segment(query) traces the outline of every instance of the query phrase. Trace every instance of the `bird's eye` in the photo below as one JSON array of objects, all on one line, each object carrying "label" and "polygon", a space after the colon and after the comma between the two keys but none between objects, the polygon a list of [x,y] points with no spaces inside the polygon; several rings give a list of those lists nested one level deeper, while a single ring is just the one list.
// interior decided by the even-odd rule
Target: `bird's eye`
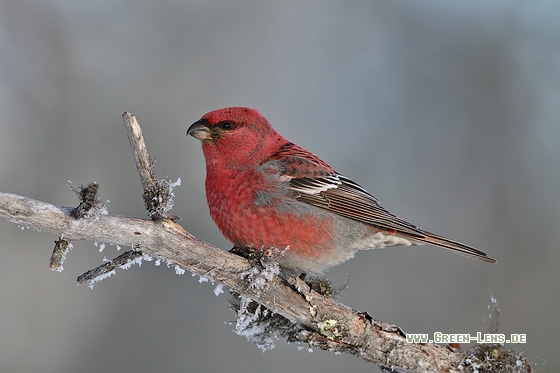
[{"label": "bird's eye", "polygon": [[221,127],[224,130],[231,130],[233,126],[231,122],[230,122],[224,121],[226,122],[222,122]]}]

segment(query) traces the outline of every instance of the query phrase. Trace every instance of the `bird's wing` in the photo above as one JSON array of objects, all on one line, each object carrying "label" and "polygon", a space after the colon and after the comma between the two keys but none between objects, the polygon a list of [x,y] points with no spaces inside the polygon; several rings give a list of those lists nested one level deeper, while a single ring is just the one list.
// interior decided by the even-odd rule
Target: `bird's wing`
[{"label": "bird's wing", "polygon": [[305,149],[291,143],[285,143],[269,160],[276,162],[282,177],[288,181],[288,188],[292,190],[297,200],[329,211],[351,219],[383,229],[392,234],[398,233],[410,238],[415,241],[433,245],[452,250],[464,255],[489,262],[496,262],[484,253],[474,248],[456,241],[423,230],[392,214],[379,205],[378,200],[356,183],[346,177],[339,174],[321,159]]},{"label": "bird's wing", "polygon": [[424,233],[417,227],[397,217],[380,206],[376,198],[355,182],[339,174],[321,159],[305,149],[291,143],[283,145],[269,160],[280,162],[280,168],[283,177],[288,177],[289,188],[294,192],[294,196],[297,200],[329,211],[357,221],[391,231],[396,231],[420,238],[425,237]]}]

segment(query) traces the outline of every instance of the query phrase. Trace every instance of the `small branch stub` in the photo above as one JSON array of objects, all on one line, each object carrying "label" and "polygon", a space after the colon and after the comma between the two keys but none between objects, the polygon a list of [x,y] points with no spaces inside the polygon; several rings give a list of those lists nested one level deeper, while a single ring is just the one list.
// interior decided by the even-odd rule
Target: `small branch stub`
[{"label": "small branch stub", "polygon": [[71,246],[68,240],[61,237],[59,240],[55,241],[55,246],[51,255],[49,268],[54,271],[61,272],[63,269],[63,264],[66,258],[66,256]]},{"label": "small branch stub", "polygon": [[86,217],[91,216],[95,209],[99,208],[102,204],[97,196],[99,186],[96,182],[92,182],[86,186],[74,187],[70,188],[79,196],[80,201],[79,205],[71,212],[71,216],[77,219]]},{"label": "small branch stub", "polygon": [[115,273],[116,268],[121,268],[125,269],[143,256],[141,252],[133,250],[130,250],[99,266],[84,273],[77,278],[77,283],[82,284],[87,283],[89,287],[107,277],[109,277]]},{"label": "small branch stub", "polygon": [[167,179],[158,181],[155,176],[154,164],[148,152],[143,136],[141,128],[137,120],[136,116],[129,112],[125,112],[122,116],[134,157],[144,192],[143,197],[145,206],[152,220],[175,219],[179,218],[169,212],[173,206],[172,198],[174,197],[173,188],[180,184],[180,180],[174,183]]}]

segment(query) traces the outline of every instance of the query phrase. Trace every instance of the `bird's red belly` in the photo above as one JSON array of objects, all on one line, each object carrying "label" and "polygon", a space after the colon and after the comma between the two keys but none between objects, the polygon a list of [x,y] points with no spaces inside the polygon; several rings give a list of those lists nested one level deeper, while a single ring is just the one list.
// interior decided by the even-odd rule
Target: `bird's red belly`
[{"label": "bird's red belly", "polygon": [[223,201],[214,204],[209,202],[211,215],[224,236],[235,245],[257,249],[267,249],[274,248],[288,255],[304,256],[310,259],[319,259],[325,255],[329,255],[334,249],[332,239],[335,233],[334,220],[326,216],[315,216],[310,214],[294,213],[283,211],[279,212],[277,208],[270,206],[257,206],[252,202],[240,208]]}]

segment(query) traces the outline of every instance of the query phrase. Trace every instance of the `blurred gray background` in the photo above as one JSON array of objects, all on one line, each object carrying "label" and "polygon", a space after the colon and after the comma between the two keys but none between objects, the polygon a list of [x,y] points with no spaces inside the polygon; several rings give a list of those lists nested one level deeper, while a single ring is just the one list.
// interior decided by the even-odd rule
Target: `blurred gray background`
[{"label": "blurred gray background", "polygon": [[[199,142],[184,135],[189,125],[210,110],[233,105],[257,107],[285,137],[315,152],[338,170],[363,185],[392,212],[424,228],[476,246],[498,260],[493,266],[429,247],[395,248],[363,253],[326,274],[337,285],[350,281],[340,301],[414,333],[485,333],[491,292],[502,308],[500,333],[527,333],[528,344],[512,346],[525,353],[539,371],[557,371],[559,284],[560,169],[559,165],[560,111],[560,6],[559,2],[335,1],[100,1],[36,1],[0,1],[0,190],[73,207],[78,201],[66,185],[98,181],[101,199],[110,200],[109,213],[146,218],[140,184],[120,115],[129,110],[138,116],[159,177],[181,178],[174,211],[189,232],[222,248],[230,248],[208,216],[204,192],[204,164]],[[124,271],[90,289],[75,284],[78,275],[117,253],[113,246],[100,253],[91,242],[76,242],[62,273],[52,273],[47,267],[55,236],[28,230],[0,221],[0,372],[180,372],[315,372],[372,371],[372,366],[351,355],[336,355],[315,349],[311,354],[279,340],[275,349],[264,353],[231,330],[235,315],[227,308],[227,296],[215,297],[212,286],[150,263]]]}]

